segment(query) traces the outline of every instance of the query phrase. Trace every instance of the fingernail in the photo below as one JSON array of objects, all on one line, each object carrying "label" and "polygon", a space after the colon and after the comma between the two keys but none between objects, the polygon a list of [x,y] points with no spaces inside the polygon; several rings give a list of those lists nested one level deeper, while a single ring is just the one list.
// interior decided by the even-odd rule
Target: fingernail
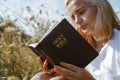
[{"label": "fingernail", "polygon": [[61,65],[65,64],[65,62],[60,62],[60,66]]},{"label": "fingernail", "polygon": [[54,68],[57,68],[57,65],[54,65]]}]

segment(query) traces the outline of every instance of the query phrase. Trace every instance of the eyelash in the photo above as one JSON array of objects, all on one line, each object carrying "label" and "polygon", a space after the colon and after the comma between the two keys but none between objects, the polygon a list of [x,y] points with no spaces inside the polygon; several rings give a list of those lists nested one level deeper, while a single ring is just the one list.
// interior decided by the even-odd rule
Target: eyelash
[{"label": "eyelash", "polygon": [[[85,13],[86,9],[85,9],[81,11],[78,13],[81,15]],[[76,20],[75,19],[74,15],[71,16],[72,20]]]},{"label": "eyelash", "polygon": [[80,15],[81,13],[81,15],[85,13],[86,10],[85,9],[79,12]]},{"label": "eyelash", "polygon": [[75,20],[75,16],[73,15],[71,16],[72,20]]}]

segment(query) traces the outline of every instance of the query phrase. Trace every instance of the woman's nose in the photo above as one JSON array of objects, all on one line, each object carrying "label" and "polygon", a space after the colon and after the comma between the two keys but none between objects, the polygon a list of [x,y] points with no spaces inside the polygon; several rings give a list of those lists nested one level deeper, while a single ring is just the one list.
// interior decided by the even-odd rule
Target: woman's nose
[{"label": "woman's nose", "polygon": [[75,19],[75,24],[81,24],[82,22],[82,18],[79,17],[81,16],[76,16]]}]

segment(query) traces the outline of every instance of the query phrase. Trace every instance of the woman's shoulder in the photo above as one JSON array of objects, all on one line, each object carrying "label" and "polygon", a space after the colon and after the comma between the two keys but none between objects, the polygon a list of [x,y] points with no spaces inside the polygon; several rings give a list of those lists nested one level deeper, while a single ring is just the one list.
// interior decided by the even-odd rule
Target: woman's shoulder
[{"label": "woman's shoulder", "polygon": [[112,48],[113,48],[113,49],[118,51],[120,54],[120,30],[118,29],[114,29],[114,34],[112,39],[110,41],[109,39],[108,46]]},{"label": "woman's shoulder", "polygon": [[120,30],[116,29],[114,29],[114,33],[112,39],[108,40],[108,41],[102,49],[101,48],[100,55],[102,53],[106,53],[106,52],[110,53],[114,53],[115,52],[119,53],[120,56]]}]

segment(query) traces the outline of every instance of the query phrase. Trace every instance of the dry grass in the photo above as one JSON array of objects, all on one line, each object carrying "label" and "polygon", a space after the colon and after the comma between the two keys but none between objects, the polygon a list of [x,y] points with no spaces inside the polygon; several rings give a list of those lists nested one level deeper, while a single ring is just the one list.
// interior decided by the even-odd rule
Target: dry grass
[{"label": "dry grass", "polygon": [[[52,24],[56,22],[56,20],[52,20],[52,22],[49,18],[49,13],[47,12],[47,8],[43,5],[41,5],[38,9],[38,13],[34,14],[33,15],[34,11],[30,8],[32,7],[27,6],[24,10],[32,17],[27,17],[23,18],[24,13],[24,11],[23,12],[23,14],[18,14],[14,11],[12,11],[7,7],[5,6],[6,8],[7,9],[0,12],[2,15],[0,17],[0,80],[30,80],[31,77],[36,73],[43,70],[39,64],[37,60],[38,60],[38,58],[26,45],[30,44],[31,43],[38,42],[51,25]],[[31,26],[35,29],[35,34],[37,34],[33,37],[26,35],[25,32],[18,28],[19,27],[21,27],[21,25],[16,25],[17,21],[18,23],[21,22],[26,28],[30,28],[28,27]],[[9,19],[11,16],[15,18],[14,22]],[[9,11],[13,13],[12,15],[8,15],[7,12],[9,12]],[[40,17],[44,14],[45,19],[44,19]],[[64,15],[60,14],[60,16],[64,17]],[[46,18],[45,16],[46,14]]]},{"label": "dry grass", "polygon": [[39,64],[37,60],[38,57],[29,49],[26,45],[30,43],[35,42],[33,38],[25,34],[24,33],[23,31],[18,28],[13,24],[9,21],[7,21],[5,22],[0,24],[0,80],[4,80],[4,79],[6,80],[5,78],[7,78],[7,80],[25,80],[29,80],[36,72],[41,71],[42,71],[42,69]]}]

